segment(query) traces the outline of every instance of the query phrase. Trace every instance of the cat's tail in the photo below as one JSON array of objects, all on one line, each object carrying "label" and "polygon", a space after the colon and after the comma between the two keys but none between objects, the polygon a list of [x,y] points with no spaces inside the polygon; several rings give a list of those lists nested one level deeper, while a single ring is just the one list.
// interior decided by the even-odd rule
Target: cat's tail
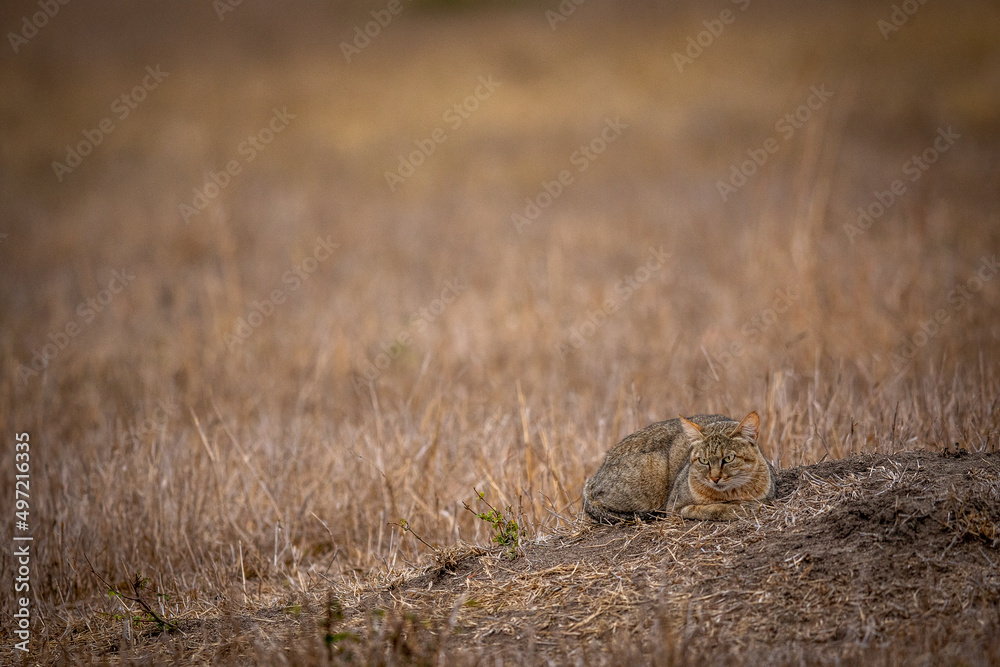
[{"label": "cat's tail", "polygon": [[585,496],[584,501],[584,509],[588,517],[595,523],[613,525],[628,519],[630,516],[615,512],[607,509],[600,505],[592,503]]},{"label": "cat's tail", "polygon": [[597,502],[591,500],[585,490],[583,500],[583,506],[586,514],[593,522],[601,524],[613,525],[628,521],[645,520],[652,520],[663,518],[666,513],[657,511],[645,512],[633,512],[629,511],[625,512],[612,510]]}]

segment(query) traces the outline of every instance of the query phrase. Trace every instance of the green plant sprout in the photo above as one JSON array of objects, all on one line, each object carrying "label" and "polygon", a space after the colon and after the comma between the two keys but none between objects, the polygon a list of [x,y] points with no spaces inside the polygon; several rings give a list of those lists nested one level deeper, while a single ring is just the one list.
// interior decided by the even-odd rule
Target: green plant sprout
[{"label": "green plant sprout", "polygon": [[485,500],[485,493],[481,492],[474,488],[479,498],[490,510],[478,513],[463,501],[463,505],[478,518],[492,525],[492,541],[499,546],[506,547],[506,556],[510,559],[516,558],[518,547],[525,531],[523,527],[519,525],[515,519],[516,516],[511,506],[506,506],[504,513],[498,510]]}]

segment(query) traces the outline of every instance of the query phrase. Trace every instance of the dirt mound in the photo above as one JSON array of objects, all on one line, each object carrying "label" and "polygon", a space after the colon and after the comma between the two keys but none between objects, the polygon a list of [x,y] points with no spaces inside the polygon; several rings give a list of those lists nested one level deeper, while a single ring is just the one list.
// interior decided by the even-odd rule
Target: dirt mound
[{"label": "dirt mound", "polygon": [[570,530],[522,545],[512,560],[505,549],[460,545],[437,553],[429,567],[390,574],[382,586],[360,585],[353,591],[330,587],[287,606],[179,621],[180,632],[145,636],[131,649],[121,650],[109,639],[106,657],[146,664],[185,655],[240,661],[259,654],[278,655],[291,664],[478,664],[495,659],[507,664],[783,664],[1000,665],[1000,453],[962,453],[925,452],[859,456],[779,472],[778,499],[749,520],[727,523],[685,521],[674,515],[655,522],[600,526],[581,520]]},{"label": "dirt mound", "polygon": [[542,661],[616,662],[638,656],[666,661],[732,663],[822,661],[904,662],[910,664],[962,660],[970,664],[994,664],[1000,656],[1000,454],[916,452],[889,456],[865,455],[780,472],[778,500],[753,519],[734,523],[686,522],[674,516],[658,522],[609,527],[581,523],[576,532],[541,539],[523,547],[518,558],[509,561],[500,551],[467,548],[439,554],[437,565],[364,597],[349,609],[344,623],[361,646],[394,628],[394,647],[406,646],[410,659],[424,651],[466,655],[471,660],[495,654],[525,664]]}]

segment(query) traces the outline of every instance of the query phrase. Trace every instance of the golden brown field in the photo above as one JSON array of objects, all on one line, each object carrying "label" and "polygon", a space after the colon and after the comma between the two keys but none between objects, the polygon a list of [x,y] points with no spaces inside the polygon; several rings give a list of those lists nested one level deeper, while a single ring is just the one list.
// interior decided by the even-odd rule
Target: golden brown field
[{"label": "golden brown field", "polygon": [[[990,2],[928,2],[892,3],[520,3],[243,3],[65,4],[31,32],[39,3],[18,0],[0,9],[6,42],[0,50],[0,478],[2,519],[0,664],[566,663],[759,664],[766,663],[1000,664],[1000,274],[1000,10]],[[676,519],[617,528],[591,527],[581,515],[580,488],[615,441],[652,421],[706,411],[742,416],[752,409],[762,415],[762,448],[782,472],[783,496],[756,521],[714,527]],[[525,531],[516,550],[494,545],[477,493]],[[21,595],[29,599],[29,652],[16,649]],[[15,589],[27,544],[29,591]],[[16,497],[17,473],[31,485]]]}]

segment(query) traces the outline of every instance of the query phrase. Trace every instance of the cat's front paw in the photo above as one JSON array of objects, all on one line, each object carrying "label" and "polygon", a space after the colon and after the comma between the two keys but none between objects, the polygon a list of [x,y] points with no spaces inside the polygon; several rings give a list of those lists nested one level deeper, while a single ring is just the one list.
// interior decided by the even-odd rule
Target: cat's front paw
[{"label": "cat's front paw", "polygon": [[681,516],[686,519],[703,520],[728,521],[748,517],[759,504],[757,501],[751,502],[727,502],[698,505],[689,505],[680,509]]}]

